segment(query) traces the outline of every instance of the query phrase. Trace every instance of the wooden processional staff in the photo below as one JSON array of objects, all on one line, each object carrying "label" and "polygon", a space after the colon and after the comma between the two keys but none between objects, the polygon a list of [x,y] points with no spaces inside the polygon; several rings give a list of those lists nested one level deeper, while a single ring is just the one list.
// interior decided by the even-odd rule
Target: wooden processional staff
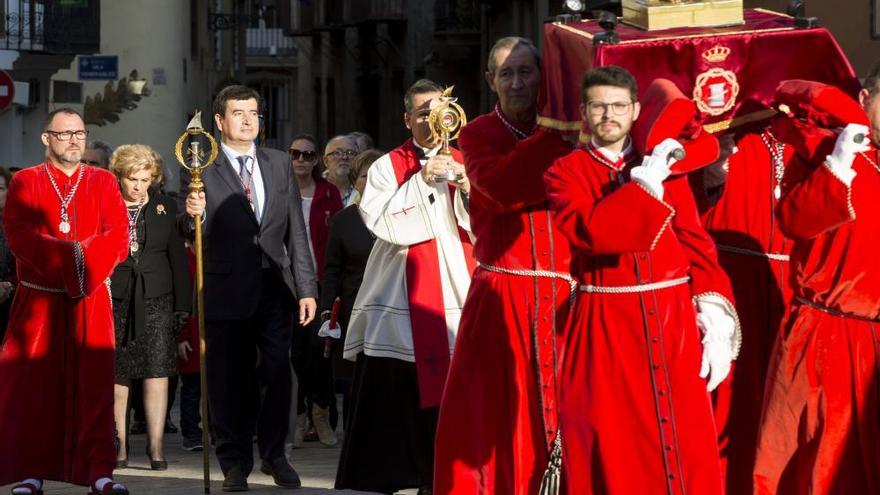
[{"label": "wooden processional staff", "polygon": [[[196,215],[194,219],[196,266],[195,280],[196,284],[196,297],[197,301],[196,312],[198,323],[200,370],[200,397],[201,409],[204,476],[204,493],[210,493],[210,448],[207,393],[206,358],[206,343],[203,292],[204,279],[203,274],[202,229],[201,223],[202,215]],[[191,180],[189,184],[189,193],[199,193],[204,191],[204,185],[201,179],[202,171],[213,164],[218,154],[218,147],[215,139],[203,129],[198,110],[177,142],[175,148],[175,155],[180,164],[191,173]],[[210,156],[204,161],[204,151],[200,150],[199,136],[204,137],[210,145]],[[185,157],[183,149],[188,139],[190,141]]]}]

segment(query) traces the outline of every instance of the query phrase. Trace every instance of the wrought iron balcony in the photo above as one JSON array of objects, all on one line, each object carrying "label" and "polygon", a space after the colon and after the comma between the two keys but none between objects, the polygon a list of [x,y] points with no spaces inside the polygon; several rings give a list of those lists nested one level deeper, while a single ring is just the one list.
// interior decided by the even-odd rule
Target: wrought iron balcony
[{"label": "wrought iron balcony", "polygon": [[100,48],[100,0],[0,0],[0,13],[4,22],[4,29],[0,37],[0,48],[56,54],[68,54],[97,53]]},{"label": "wrought iron balcony", "polygon": [[297,54],[297,48],[292,37],[287,36],[284,30],[280,28],[262,28],[248,28],[246,31],[246,44],[248,56],[290,56]]}]

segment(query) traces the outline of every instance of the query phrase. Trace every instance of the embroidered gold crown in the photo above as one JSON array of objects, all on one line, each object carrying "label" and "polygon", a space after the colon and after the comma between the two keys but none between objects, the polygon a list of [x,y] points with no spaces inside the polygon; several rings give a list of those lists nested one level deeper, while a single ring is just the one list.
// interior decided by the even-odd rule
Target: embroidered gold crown
[{"label": "embroidered gold crown", "polygon": [[719,45],[715,46],[702,52],[702,56],[706,61],[714,63],[719,63],[725,61],[730,54],[731,49],[727,47]]}]

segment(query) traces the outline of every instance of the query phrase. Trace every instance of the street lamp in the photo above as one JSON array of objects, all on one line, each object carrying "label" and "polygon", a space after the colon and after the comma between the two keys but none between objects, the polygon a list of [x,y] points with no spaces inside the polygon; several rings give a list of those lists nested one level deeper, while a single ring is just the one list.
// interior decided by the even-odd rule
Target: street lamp
[{"label": "street lamp", "polygon": [[585,2],[582,0],[563,0],[563,9],[568,11],[574,14],[579,14],[583,13],[586,8]]},{"label": "street lamp", "polygon": [[129,75],[127,83],[128,87],[128,91],[133,95],[138,96],[143,96],[145,87],[147,80],[144,78],[139,78],[136,70],[133,70]]},{"label": "street lamp", "polygon": [[586,8],[584,0],[564,0],[562,6],[563,12],[556,16],[556,22],[561,23],[568,23],[580,21],[582,17],[581,14]]}]

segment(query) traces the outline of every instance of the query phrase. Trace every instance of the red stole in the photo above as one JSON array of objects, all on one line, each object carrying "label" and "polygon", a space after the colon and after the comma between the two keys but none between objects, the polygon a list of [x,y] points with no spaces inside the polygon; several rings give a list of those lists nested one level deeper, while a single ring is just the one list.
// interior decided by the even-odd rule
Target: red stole
[{"label": "red stole", "polygon": [[[416,367],[419,387],[420,404],[422,408],[437,407],[440,403],[450,363],[449,345],[438,254],[435,238],[409,247],[406,262],[406,279]],[[411,137],[401,146],[393,150],[389,154],[398,184],[401,185],[423,169]],[[475,267],[470,239],[465,231],[459,227],[459,233],[470,273]],[[462,154],[457,150],[451,148],[454,160],[463,164]],[[454,200],[454,193],[449,196]]]}]

